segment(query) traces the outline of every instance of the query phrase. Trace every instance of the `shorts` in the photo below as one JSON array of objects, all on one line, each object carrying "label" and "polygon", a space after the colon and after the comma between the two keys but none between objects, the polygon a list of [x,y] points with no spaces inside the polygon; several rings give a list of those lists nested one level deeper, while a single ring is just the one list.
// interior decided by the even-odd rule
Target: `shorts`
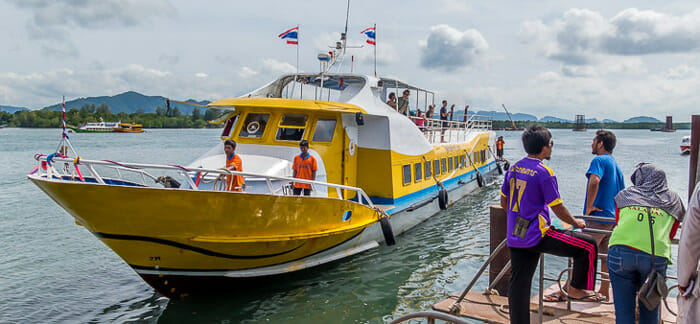
[{"label": "shorts", "polygon": [[[608,247],[611,234],[593,233],[589,233],[595,240],[598,247],[598,253],[603,254],[608,254]],[[586,228],[604,230],[612,231],[616,225],[612,223],[605,223],[594,221],[586,221]],[[602,259],[604,260],[607,258],[603,255]],[[610,219],[613,221],[615,219]]]}]

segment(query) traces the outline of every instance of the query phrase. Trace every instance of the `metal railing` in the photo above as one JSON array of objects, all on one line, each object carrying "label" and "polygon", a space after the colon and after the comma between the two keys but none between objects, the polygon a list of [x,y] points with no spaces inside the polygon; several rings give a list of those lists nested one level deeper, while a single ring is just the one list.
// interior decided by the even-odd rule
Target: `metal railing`
[{"label": "metal railing", "polygon": [[466,140],[470,133],[479,130],[492,130],[492,120],[490,116],[473,115],[466,121],[456,121],[444,120],[421,117],[408,116],[421,130],[426,138],[431,144],[438,143],[452,143]]},{"label": "metal railing", "polygon": [[[335,189],[338,199],[344,200],[343,190],[356,193],[357,201],[374,209],[372,201],[362,188],[317,181],[279,176],[273,176],[259,173],[232,171],[224,169],[214,169],[187,167],[176,165],[167,165],[119,162],[104,160],[91,160],[55,157],[48,161],[48,156],[38,154],[35,158],[39,165],[30,173],[55,181],[84,181],[78,166],[84,166],[99,185],[108,185],[107,181],[116,180],[123,181],[151,188],[152,184],[147,183],[147,178],[152,180],[156,183],[163,179],[146,171],[150,170],[173,171],[180,175],[188,184],[190,188],[171,188],[178,190],[200,190],[200,186],[194,178],[199,176],[203,178],[209,174],[220,176],[239,175],[250,181],[257,181],[264,182],[269,194],[283,196],[289,195],[288,190],[284,190],[284,185],[274,188],[273,181],[284,183],[292,183],[290,182],[309,184],[315,192],[317,187],[324,187],[328,189]],[[96,166],[109,168],[116,172],[117,178],[106,178],[97,171]],[[121,172],[129,172],[140,176],[141,183],[137,183],[124,177]],[[205,191],[230,191],[226,188],[214,186],[213,190]],[[64,168],[55,168],[56,165],[62,165]]]},{"label": "metal railing", "polygon": [[[539,261],[539,281],[538,304],[538,323],[542,323],[544,314],[543,295],[545,289],[544,285],[544,281],[556,282],[560,291],[564,296],[568,297],[568,295],[561,285],[561,279],[563,274],[568,272],[570,277],[573,269],[571,259],[568,260],[568,267],[561,272],[557,278],[549,278],[544,276],[544,257],[545,253],[542,253]],[[465,289],[449,309],[450,314],[458,315],[461,308],[460,304],[471,290],[485,270],[491,263],[495,257],[500,251],[506,247],[506,240],[504,238],[494,250],[480,268]],[[417,312],[402,316],[392,321],[391,324],[398,324],[410,319],[423,317],[428,319],[429,323],[442,318],[434,315],[435,312]],[[494,288],[511,268],[511,262],[509,260],[490,285],[485,290],[485,294],[497,294]],[[611,219],[606,217],[590,216],[576,216],[576,218],[609,222]],[[591,233],[610,234],[613,232],[608,230],[582,228],[582,231]],[[665,296],[663,299],[664,305],[669,312],[675,316],[678,315],[669,307]],[[571,298],[566,298],[567,306],[567,310],[571,312]],[[598,271],[596,275],[609,276],[607,272]],[[666,275],[665,278],[677,281],[677,277]],[[677,283],[668,288],[668,291],[678,287]],[[611,281],[608,279],[595,277],[600,281]],[[598,258],[607,257],[607,254],[598,254]],[[479,318],[461,314],[463,316],[479,320]],[[677,242],[672,243],[677,245]],[[449,321],[449,319],[443,319]]]}]

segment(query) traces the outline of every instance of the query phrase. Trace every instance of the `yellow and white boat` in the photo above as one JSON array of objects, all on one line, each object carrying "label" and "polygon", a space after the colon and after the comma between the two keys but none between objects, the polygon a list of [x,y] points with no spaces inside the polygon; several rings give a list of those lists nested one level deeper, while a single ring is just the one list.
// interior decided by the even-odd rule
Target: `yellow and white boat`
[{"label": "yellow and white boat", "polygon": [[[221,142],[187,166],[144,164],[37,155],[38,167],[27,177],[74,217],[77,224],[83,226],[113,250],[147,282],[165,295],[178,296],[186,291],[185,287],[200,280],[227,278],[249,278],[276,275],[308,268],[343,258],[377,247],[382,242],[393,243],[394,237],[415,226],[484,184],[485,177],[503,170],[490,150],[496,143],[490,120],[471,117],[466,123],[429,120],[420,128],[410,119],[385,104],[386,93],[407,89],[419,95],[415,105],[427,105],[430,92],[394,79],[344,73],[285,75],[243,97],[213,101],[209,107],[223,110]],[[316,181],[292,179],[292,163],[302,139],[310,142],[309,152],[319,162]],[[233,138],[238,144],[235,152],[242,158],[244,173],[221,170],[225,163],[222,141]],[[246,186],[243,192],[224,191],[219,175],[232,174],[244,175]],[[291,196],[290,181],[310,183],[313,189],[311,197]],[[117,176],[107,177],[103,169],[115,169]]]}]

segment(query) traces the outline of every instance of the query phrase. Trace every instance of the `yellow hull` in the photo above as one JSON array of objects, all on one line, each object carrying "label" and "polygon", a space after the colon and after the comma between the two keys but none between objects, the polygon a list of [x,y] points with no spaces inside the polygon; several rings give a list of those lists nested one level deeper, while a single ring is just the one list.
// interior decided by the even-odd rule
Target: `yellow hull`
[{"label": "yellow hull", "polygon": [[213,192],[89,184],[78,182],[50,181],[43,178],[29,176],[33,182],[73,216],[78,224],[83,226],[98,237],[134,269],[189,271],[234,271],[282,264],[305,258],[334,247],[356,236],[369,226],[377,222],[378,212],[368,207],[353,202],[330,198],[279,196],[225,192]]}]

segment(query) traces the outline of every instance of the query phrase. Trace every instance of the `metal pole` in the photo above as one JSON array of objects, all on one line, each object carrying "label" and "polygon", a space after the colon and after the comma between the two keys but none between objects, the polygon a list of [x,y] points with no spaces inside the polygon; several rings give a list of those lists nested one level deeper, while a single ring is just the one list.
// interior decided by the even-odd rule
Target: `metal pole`
[{"label": "metal pole", "polygon": [[700,142],[700,115],[693,115],[691,125],[691,149],[689,167],[689,183],[688,200],[690,200],[692,194],[695,188],[695,186],[700,179],[700,160],[699,156]]},{"label": "metal pole", "polygon": [[376,26],[376,22],[374,25],[375,40],[373,41],[375,42],[374,47],[374,76],[377,77],[376,64],[376,59],[377,53],[376,55],[377,47],[377,39],[376,37],[377,33]]},{"label": "metal pole", "polygon": [[467,287],[453,304],[450,308],[451,313],[458,310],[458,304],[464,299],[468,292],[469,292],[485,269],[491,262],[498,253],[506,244],[506,240],[503,240],[494,251],[483,264]]},{"label": "metal pole", "polygon": [[543,305],[544,283],[544,254],[540,254],[539,275],[540,273],[539,282],[539,296],[538,301],[539,299],[538,308],[538,322],[539,324],[543,323]]}]

